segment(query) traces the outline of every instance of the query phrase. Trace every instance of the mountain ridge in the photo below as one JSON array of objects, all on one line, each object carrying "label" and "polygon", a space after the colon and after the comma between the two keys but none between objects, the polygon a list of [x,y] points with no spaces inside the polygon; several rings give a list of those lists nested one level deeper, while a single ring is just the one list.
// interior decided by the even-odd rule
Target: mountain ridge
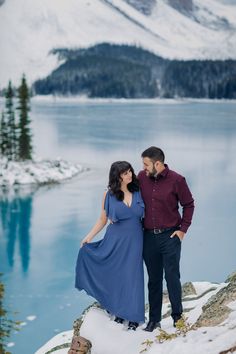
[{"label": "mountain ridge", "polygon": [[138,98],[151,98],[158,97],[169,98],[184,97],[229,99],[236,98],[236,60],[218,61],[212,61],[208,60],[200,61],[195,60],[190,61],[170,60],[161,58],[150,52],[138,47],[119,45],[112,45],[108,43],[102,43],[86,49],[73,50],[63,49],[54,50],[54,54],[59,56],[63,63],[47,77],[36,81],[33,86],[34,92],[40,95],[85,95],[89,97]]},{"label": "mountain ridge", "polygon": [[[145,2],[146,7],[142,9],[142,2],[138,0],[69,0],[64,2],[41,0],[35,0],[33,6],[31,0],[0,0],[2,4],[0,8],[1,37],[0,50],[3,54],[0,58],[0,88],[5,87],[10,78],[15,85],[17,85],[24,71],[30,83],[49,74],[62,63],[55,56],[50,54],[54,48],[87,48],[98,43],[107,42],[114,44],[126,44],[139,46],[154,53],[163,58],[185,60],[202,59],[223,60],[236,58],[236,6],[222,0],[192,0],[195,16],[186,6],[184,0],[151,0]],[[174,9],[182,3],[182,8]]]}]

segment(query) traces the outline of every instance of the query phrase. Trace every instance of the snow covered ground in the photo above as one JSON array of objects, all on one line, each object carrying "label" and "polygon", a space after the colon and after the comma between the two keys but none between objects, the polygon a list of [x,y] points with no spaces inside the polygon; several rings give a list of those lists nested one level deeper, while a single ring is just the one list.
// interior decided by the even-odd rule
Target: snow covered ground
[{"label": "snow covered ground", "polygon": [[2,158],[0,161],[0,187],[7,187],[19,185],[27,185],[34,184],[38,185],[52,183],[60,182],[66,179],[72,178],[74,176],[83,171],[83,167],[79,164],[73,164],[64,160],[60,159],[52,160],[39,160],[19,162],[8,161]]},{"label": "snow covered ground", "polygon": [[[177,98],[158,98],[160,97],[152,98],[128,98],[130,99],[124,98],[91,98],[85,95],[72,95],[68,96],[52,95],[36,95],[32,97],[32,102],[46,102],[55,103],[57,102],[65,104],[68,103],[77,103],[75,102],[92,104],[103,103],[129,104],[132,102],[136,104],[141,104],[145,103],[154,104],[164,104],[162,105],[171,104],[178,104],[195,103],[199,102],[204,103],[218,103],[227,102],[227,104],[236,104],[236,99],[219,99],[197,98],[185,98],[181,97]],[[1,97],[0,102],[1,104]]]},{"label": "snow covered ground", "polygon": [[[153,343],[146,353],[153,354],[217,354],[221,351],[236,345],[236,300],[227,305],[232,311],[227,319],[217,326],[211,327],[203,327],[189,331],[185,337],[181,336],[163,343],[159,343],[156,338],[159,333],[158,329],[151,333],[143,331],[144,324],[135,331],[127,331],[127,326],[115,323],[111,317],[103,310],[95,307],[90,308],[85,315],[80,331],[80,335],[88,339],[92,342],[92,349],[91,354],[138,354],[146,347],[142,343],[147,340],[153,341]],[[187,310],[186,315],[190,324],[194,324],[202,311],[202,307],[212,295],[216,293],[227,285],[226,283],[218,284],[214,284],[206,282],[193,282],[197,294],[188,297],[189,301],[183,301],[184,310]],[[73,335],[73,331],[67,331],[57,335],[37,351],[35,354],[45,354],[53,348],[62,344],[70,343]],[[169,333],[176,332],[172,325],[172,319],[168,317],[162,320],[162,329]],[[60,354],[68,354],[68,348],[53,351],[53,353]],[[163,307],[163,316],[169,308],[169,303],[165,303]]]},{"label": "snow covered ground", "polygon": [[23,71],[27,76],[30,82],[47,75],[60,64],[56,56],[50,55],[50,51],[55,48],[75,48],[86,47],[103,42],[138,45],[165,58],[176,59],[219,59],[236,58],[236,3],[217,0],[193,0],[193,12],[186,15],[175,9],[165,0],[158,0],[150,16],[146,16],[122,0],[33,0],[6,0],[0,7],[0,21],[1,31],[0,52],[4,54],[0,56],[0,88],[6,86],[9,79],[17,86]]}]

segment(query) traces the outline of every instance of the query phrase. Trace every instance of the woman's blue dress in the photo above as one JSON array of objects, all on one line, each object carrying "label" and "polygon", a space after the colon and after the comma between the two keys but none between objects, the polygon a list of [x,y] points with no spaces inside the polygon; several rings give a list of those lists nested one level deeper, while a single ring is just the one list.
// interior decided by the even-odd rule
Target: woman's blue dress
[{"label": "woman's blue dress", "polygon": [[89,295],[93,297],[107,310],[112,314],[130,321],[140,322],[144,322],[144,285],[143,262],[142,254],[143,248],[143,233],[141,219],[144,215],[144,204],[140,192],[133,192],[131,206],[129,207],[122,201],[118,201],[117,198],[108,191],[105,198],[105,209],[107,217],[113,222],[108,225],[103,239],[96,242],[86,243],[79,251],[76,268],[76,278],[75,287],[79,290],[85,290]]}]

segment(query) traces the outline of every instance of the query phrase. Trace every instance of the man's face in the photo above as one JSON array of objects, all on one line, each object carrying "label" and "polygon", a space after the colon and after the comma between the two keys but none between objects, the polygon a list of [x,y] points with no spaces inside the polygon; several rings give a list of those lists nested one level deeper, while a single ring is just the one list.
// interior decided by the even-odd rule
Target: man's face
[{"label": "man's face", "polygon": [[155,176],[157,173],[157,171],[155,167],[156,163],[155,162],[155,166],[154,164],[150,158],[146,157],[144,157],[143,160],[143,168],[145,171],[147,176],[152,177],[150,176]]}]

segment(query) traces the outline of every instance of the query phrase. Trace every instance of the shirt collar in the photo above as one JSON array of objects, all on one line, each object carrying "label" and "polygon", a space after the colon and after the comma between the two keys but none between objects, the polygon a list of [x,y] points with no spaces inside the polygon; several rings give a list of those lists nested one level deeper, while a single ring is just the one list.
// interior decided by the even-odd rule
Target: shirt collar
[{"label": "shirt collar", "polygon": [[165,168],[159,175],[163,177],[166,177],[169,171],[169,168],[167,164],[164,164]]}]

